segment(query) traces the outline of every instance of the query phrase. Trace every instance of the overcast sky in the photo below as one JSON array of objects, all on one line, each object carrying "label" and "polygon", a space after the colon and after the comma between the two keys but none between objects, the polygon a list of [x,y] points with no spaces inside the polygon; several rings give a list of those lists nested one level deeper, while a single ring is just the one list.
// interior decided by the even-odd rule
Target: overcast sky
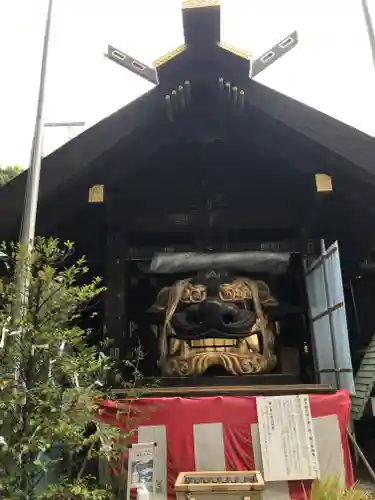
[{"label": "overcast sky", "polygon": [[[301,42],[298,47],[257,78],[260,82],[320,110],[375,137],[375,74],[360,0],[222,0],[222,40],[251,51],[255,57],[297,28]],[[110,43],[148,63],[183,42],[180,0],[55,0],[48,72],[45,121],[82,121],[93,124],[148,90],[152,86],[102,57],[106,44]],[[0,164],[15,164],[28,165],[34,124],[47,0],[0,0]],[[375,22],[375,0],[368,0],[372,14]]]}]

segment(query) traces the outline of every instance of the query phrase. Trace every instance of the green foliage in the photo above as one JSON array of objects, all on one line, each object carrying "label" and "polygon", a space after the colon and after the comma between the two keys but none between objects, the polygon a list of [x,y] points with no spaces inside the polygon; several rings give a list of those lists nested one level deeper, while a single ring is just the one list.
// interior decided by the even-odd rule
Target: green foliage
[{"label": "green foliage", "polygon": [[[35,243],[31,254],[15,245],[1,247],[9,257],[9,276],[0,280],[0,332],[1,336],[0,354],[0,491],[8,499],[104,499],[112,498],[111,488],[99,489],[96,480],[88,474],[88,466],[92,460],[119,458],[123,453],[128,440],[115,428],[98,422],[95,417],[99,409],[99,401],[106,396],[103,388],[113,370],[112,361],[97,347],[91,347],[87,341],[90,333],[79,326],[83,313],[87,314],[90,305],[104,290],[99,277],[87,282],[88,269],[84,257],[71,265],[65,264],[72,256],[73,245],[69,241],[62,245],[56,239],[40,239]],[[51,486],[47,492],[38,493],[38,488],[56,467],[59,475],[58,483]],[[126,408],[118,411],[126,413]]]},{"label": "green foliage", "polygon": [[312,488],[310,500],[370,500],[374,498],[371,494],[362,490],[356,485],[351,488],[347,489],[343,489],[340,482],[337,478],[328,478],[327,480],[321,481],[315,481]]},{"label": "green foliage", "polygon": [[0,166],[0,187],[2,186],[11,180],[18,175],[23,171],[23,168],[19,166],[14,165],[11,166],[3,166],[5,167]]}]

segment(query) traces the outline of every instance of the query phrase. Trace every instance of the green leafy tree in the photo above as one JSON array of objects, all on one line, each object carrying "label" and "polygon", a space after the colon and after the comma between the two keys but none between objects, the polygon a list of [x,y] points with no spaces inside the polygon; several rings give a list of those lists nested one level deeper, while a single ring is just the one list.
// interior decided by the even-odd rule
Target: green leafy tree
[{"label": "green leafy tree", "polygon": [[334,477],[330,477],[325,480],[319,481],[314,481],[312,486],[311,495],[308,497],[305,491],[304,496],[306,500],[327,500],[374,500],[373,494],[365,491],[355,484],[350,488],[343,488],[340,480]]},{"label": "green leafy tree", "polygon": [[24,169],[22,167],[14,165],[15,166],[11,165],[12,166],[0,166],[0,187],[4,185],[20,174]]},{"label": "green leafy tree", "polygon": [[[109,376],[113,371],[112,361],[98,347],[88,344],[90,333],[80,325],[84,322],[82,316],[88,314],[90,304],[104,291],[99,277],[87,283],[88,270],[84,257],[71,266],[66,263],[72,259],[72,244],[68,242],[61,246],[56,239],[40,239],[34,245],[30,256],[16,245],[2,248],[3,253],[8,255],[9,276],[0,280],[0,488],[4,498],[33,500],[37,498],[66,499],[112,499],[113,491],[109,485],[100,489],[94,474],[90,476],[88,466],[93,460],[120,461],[129,435],[124,436],[115,428],[99,422],[97,416]],[[41,487],[54,469],[58,472],[58,481],[47,489]],[[127,407],[119,410],[126,419]],[[20,313],[14,315],[15,304]],[[19,280],[22,271],[23,281]]]}]

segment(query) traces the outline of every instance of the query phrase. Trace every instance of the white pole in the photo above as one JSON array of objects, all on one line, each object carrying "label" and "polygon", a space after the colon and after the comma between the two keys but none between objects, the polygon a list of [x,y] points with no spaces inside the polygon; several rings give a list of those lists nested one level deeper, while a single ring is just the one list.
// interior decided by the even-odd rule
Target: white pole
[{"label": "white pole", "polygon": [[34,241],[39,190],[40,174],[42,154],[43,130],[44,125],[43,120],[44,111],[45,91],[50,34],[52,14],[53,0],[48,0],[48,6],[45,29],[41,70],[40,77],[39,92],[35,125],[30,162],[27,181],[24,210],[20,238],[20,244],[30,247]]},{"label": "white pole", "polygon": [[362,9],[368,37],[372,58],[373,66],[375,66],[375,36],[372,18],[369,7],[368,2],[368,0],[362,0]]},{"label": "white pole", "polygon": [[[35,231],[37,210],[42,153],[43,131],[43,117],[48,54],[52,14],[53,0],[48,0],[48,7],[45,28],[41,69],[37,110],[29,169],[27,177],[23,216],[21,224],[20,237],[19,241],[22,252],[26,251],[28,259],[35,237]],[[24,307],[27,302],[29,279],[27,266],[21,260],[18,264],[18,269],[16,281],[16,297],[13,305],[12,318],[12,323],[17,323],[22,317]],[[18,380],[18,366],[15,373],[15,379]]]}]

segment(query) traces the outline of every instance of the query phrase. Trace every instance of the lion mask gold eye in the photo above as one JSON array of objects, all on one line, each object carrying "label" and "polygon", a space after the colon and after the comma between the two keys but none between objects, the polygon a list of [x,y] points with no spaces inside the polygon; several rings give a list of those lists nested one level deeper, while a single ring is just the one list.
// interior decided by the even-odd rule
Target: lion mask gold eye
[{"label": "lion mask gold eye", "polygon": [[248,286],[244,283],[240,282],[235,282],[233,283],[229,283],[221,285],[219,291],[219,297],[224,301],[242,301],[251,299],[252,297],[251,291]]},{"label": "lion mask gold eye", "polygon": [[190,284],[185,287],[181,297],[181,302],[186,303],[200,303],[206,300],[207,292],[206,287],[202,285],[192,285]]},{"label": "lion mask gold eye", "polygon": [[228,287],[223,287],[221,291],[220,292],[221,298],[224,300],[233,300],[234,296],[234,291],[232,288]]}]

